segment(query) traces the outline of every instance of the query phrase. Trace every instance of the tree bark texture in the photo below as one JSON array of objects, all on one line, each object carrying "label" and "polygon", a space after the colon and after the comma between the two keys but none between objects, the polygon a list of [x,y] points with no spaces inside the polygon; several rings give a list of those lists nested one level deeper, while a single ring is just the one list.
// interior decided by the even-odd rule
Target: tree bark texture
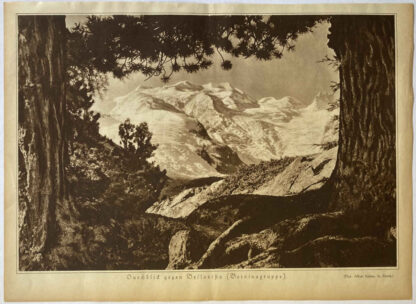
[{"label": "tree bark texture", "polygon": [[396,203],[395,101],[395,61],[394,16],[333,16],[331,20],[331,25],[328,44],[335,52],[340,61],[340,88],[341,92],[339,148],[337,162],[331,180],[333,188],[332,208],[352,210],[356,214],[360,214],[364,225],[370,226],[380,231],[387,227],[395,225]]},{"label": "tree bark texture", "polygon": [[18,16],[19,31],[18,52],[18,74],[19,78],[18,89],[19,122],[18,129],[19,167],[19,237],[20,269],[29,269],[42,260],[44,254],[56,239],[57,230],[56,219],[56,208],[65,204],[66,199],[65,172],[65,140],[64,136],[65,118],[65,16]]}]

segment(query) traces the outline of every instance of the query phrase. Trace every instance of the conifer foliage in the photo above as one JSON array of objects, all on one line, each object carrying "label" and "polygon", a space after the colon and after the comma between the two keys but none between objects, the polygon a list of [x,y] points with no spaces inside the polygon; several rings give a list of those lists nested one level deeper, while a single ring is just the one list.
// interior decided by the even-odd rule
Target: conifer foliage
[{"label": "conifer foliage", "polygon": [[106,17],[96,16],[90,16],[86,23],[76,25],[71,32],[72,45],[78,45],[76,57],[81,59],[84,68],[95,72],[112,73],[116,78],[121,78],[133,72],[140,72],[148,77],[157,76],[167,82],[173,73],[183,70],[192,73],[209,68],[213,63],[213,56],[216,52],[222,60],[221,65],[223,69],[228,70],[232,68],[232,61],[225,58],[226,54],[232,57],[255,57],[260,60],[268,60],[282,57],[284,51],[294,51],[294,43],[300,34],[310,32],[316,23],[327,18],[320,16],[256,16],[252,15],[240,16],[179,16],[175,15],[157,16],[148,15],[142,16],[119,16]]}]

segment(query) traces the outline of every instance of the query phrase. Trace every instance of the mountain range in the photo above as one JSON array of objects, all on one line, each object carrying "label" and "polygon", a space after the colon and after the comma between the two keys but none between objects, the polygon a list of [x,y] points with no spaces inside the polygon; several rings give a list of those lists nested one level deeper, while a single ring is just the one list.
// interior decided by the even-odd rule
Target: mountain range
[{"label": "mountain range", "polygon": [[338,108],[334,109],[335,95],[320,92],[309,104],[289,96],[281,98],[267,97],[256,100],[241,90],[232,86],[228,83],[198,85],[185,81],[158,87],[139,86],[128,94],[115,99],[113,108],[105,113],[101,113],[100,124],[100,132],[118,144],[118,125],[128,118],[135,124],[147,122],[153,135],[152,142],[159,145],[152,159],[162,168],[167,170],[167,174],[170,178],[187,180],[197,178],[228,175],[234,172],[242,165],[257,164],[261,162],[288,156],[301,156],[322,152],[324,146],[337,141],[337,122]]}]

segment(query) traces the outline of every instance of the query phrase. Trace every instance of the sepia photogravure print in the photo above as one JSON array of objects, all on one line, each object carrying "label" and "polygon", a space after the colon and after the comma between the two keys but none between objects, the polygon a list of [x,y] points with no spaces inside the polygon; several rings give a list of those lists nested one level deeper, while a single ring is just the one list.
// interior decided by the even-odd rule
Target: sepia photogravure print
[{"label": "sepia photogravure print", "polygon": [[[160,276],[193,280],[255,280],[258,275],[249,271],[261,270],[260,280],[288,281],[290,269],[319,270],[366,269],[393,271],[405,266],[399,264],[398,125],[398,18],[396,13],[342,13],[338,11],[303,13],[244,12],[198,13],[176,11],[147,13],[144,11],[29,13],[15,15],[16,63],[15,134],[16,138],[15,243],[16,273],[20,275],[74,272],[123,272],[129,281],[157,281]],[[380,278],[392,281],[395,276],[386,271]],[[366,273],[366,278],[377,278],[376,274]]]}]

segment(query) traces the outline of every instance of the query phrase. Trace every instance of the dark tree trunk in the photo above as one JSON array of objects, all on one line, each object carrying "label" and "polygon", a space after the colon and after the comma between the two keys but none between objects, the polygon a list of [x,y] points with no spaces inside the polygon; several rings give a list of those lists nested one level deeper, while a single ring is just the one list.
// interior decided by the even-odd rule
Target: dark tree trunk
[{"label": "dark tree trunk", "polygon": [[395,118],[395,65],[394,16],[337,16],[332,18],[329,39],[329,46],[334,49],[340,61],[340,88],[341,92],[340,129],[338,158],[331,180],[334,195],[331,201],[332,208],[349,210],[354,215],[357,224],[365,230],[376,232],[383,232],[390,227],[395,225],[396,197]]},{"label": "dark tree trunk", "polygon": [[57,228],[56,209],[67,204],[64,168],[65,168],[65,140],[64,136],[65,116],[65,21],[65,16],[20,16],[18,20],[19,31],[18,62],[19,82],[18,86],[19,122],[18,132],[19,136],[19,221],[20,269],[30,269],[42,261],[44,254],[56,240]]}]

